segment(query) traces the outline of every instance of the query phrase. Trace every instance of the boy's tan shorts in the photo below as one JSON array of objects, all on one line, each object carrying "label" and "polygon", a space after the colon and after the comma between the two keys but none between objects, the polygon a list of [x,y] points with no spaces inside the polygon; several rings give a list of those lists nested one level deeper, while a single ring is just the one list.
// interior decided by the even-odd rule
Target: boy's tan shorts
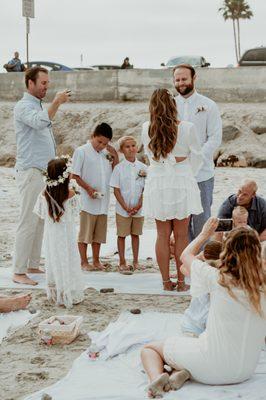
[{"label": "boy's tan shorts", "polygon": [[133,235],[142,235],[142,230],[144,221],[144,217],[131,217],[133,216],[126,217],[116,214],[117,235],[117,236],[121,237],[125,237],[132,234]]},{"label": "boy's tan shorts", "polygon": [[85,211],[80,211],[80,227],[78,241],[80,243],[92,244],[93,242],[100,243],[106,243],[107,225],[107,215],[103,214],[99,215],[94,215],[89,213]]}]

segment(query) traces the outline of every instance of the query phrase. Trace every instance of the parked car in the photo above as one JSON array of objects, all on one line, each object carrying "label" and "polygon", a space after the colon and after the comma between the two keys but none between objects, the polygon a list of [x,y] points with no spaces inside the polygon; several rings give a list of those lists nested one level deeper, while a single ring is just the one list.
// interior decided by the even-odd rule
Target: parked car
[{"label": "parked car", "polygon": [[40,66],[45,68],[49,70],[50,71],[74,71],[74,69],[58,63],[43,61],[30,61],[29,63],[25,63],[23,64],[27,67],[25,68],[31,68],[36,66]]},{"label": "parked car", "polygon": [[256,48],[250,49],[244,52],[244,53],[239,61],[239,66],[266,66],[266,47],[261,46]]},{"label": "parked car", "polygon": [[201,56],[173,56],[175,57],[171,57],[166,63],[167,64],[161,63],[161,66],[168,68],[172,68],[177,65],[182,64],[189,64],[194,67],[206,67],[210,66],[210,63],[206,62],[205,58]]}]

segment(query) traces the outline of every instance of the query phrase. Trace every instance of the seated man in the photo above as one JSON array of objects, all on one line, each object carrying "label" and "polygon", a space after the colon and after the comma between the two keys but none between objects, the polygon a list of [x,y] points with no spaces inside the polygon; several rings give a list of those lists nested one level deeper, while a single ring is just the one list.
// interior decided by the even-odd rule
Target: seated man
[{"label": "seated man", "polygon": [[7,313],[12,311],[16,311],[26,309],[26,308],[29,304],[31,300],[31,294],[23,294],[25,295],[19,294],[21,295],[11,296],[7,296],[1,295],[0,298],[0,313]]},{"label": "seated man", "polygon": [[[256,182],[251,180],[245,180],[241,185],[238,190],[237,194],[230,195],[222,204],[219,209],[218,214],[218,218],[222,219],[227,218],[232,218],[232,214],[235,207],[240,206],[245,207],[248,212],[248,225],[252,228],[258,232],[261,241],[266,240],[266,203],[265,199],[257,195],[256,194],[258,188]],[[215,235],[215,240],[222,240],[223,233],[218,231]]]}]

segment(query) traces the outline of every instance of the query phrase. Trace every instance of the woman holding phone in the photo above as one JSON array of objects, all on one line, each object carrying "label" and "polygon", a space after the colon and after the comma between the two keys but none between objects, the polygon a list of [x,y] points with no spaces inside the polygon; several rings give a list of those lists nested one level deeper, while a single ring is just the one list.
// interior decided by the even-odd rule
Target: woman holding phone
[{"label": "woman holding phone", "polygon": [[[218,219],[210,218],[205,224],[200,234],[182,253],[181,260],[190,271],[191,279],[191,293],[192,297],[210,293],[210,307],[206,330],[197,338],[175,336],[167,339],[163,342],[156,342],[146,345],[143,349],[141,354],[143,365],[150,379],[149,392],[150,397],[162,395],[164,391],[179,389],[185,381],[191,378],[202,383],[214,385],[239,383],[250,378],[255,370],[264,341],[266,333],[266,277],[262,262],[260,241],[257,232],[248,228],[236,228],[229,233],[224,243],[222,252],[220,256],[220,265],[219,269],[211,267],[196,257],[202,245],[213,235],[218,224]],[[170,376],[162,371],[165,363],[171,366],[174,370]]]}]

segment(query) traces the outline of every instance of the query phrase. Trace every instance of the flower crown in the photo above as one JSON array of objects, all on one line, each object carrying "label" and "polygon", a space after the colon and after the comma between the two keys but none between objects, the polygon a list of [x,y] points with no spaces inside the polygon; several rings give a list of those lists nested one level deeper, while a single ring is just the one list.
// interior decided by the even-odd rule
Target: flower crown
[{"label": "flower crown", "polygon": [[48,176],[47,171],[45,171],[44,176],[44,180],[47,186],[50,187],[55,187],[62,183],[68,178],[71,173],[72,160],[70,156],[68,155],[61,155],[63,156],[58,156],[54,158],[57,159],[62,159],[66,160],[66,168],[63,173],[63,174],[58,176],[57,179],[52,179]]}]

